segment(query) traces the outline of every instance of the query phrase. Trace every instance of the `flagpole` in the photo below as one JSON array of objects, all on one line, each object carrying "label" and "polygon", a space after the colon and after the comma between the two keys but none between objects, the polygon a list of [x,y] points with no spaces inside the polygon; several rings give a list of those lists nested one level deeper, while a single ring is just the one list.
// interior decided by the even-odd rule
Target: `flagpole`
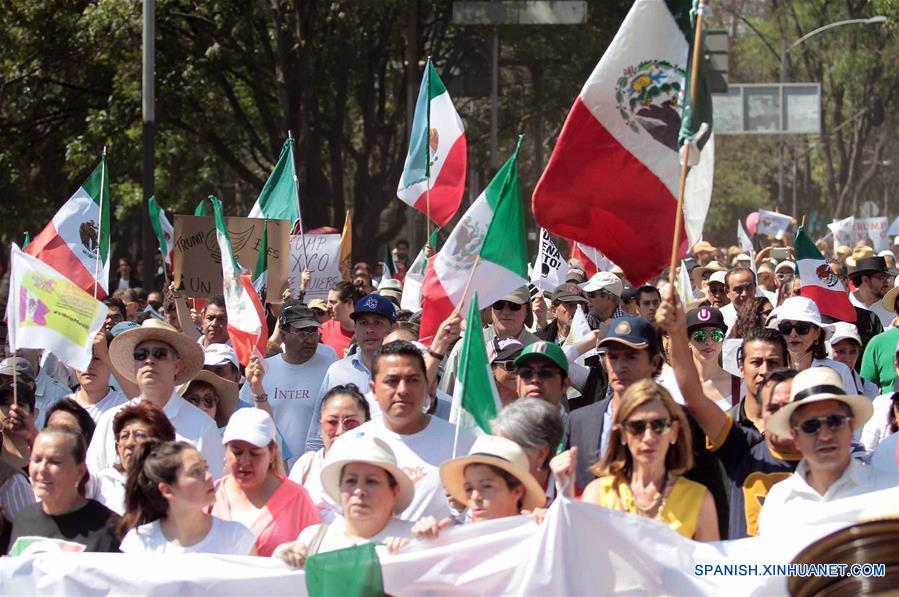
[{"label": "flagpole", "polygon": [[[675,219],[674,235],[672,242],[671,259],[669,275],[669,283],[674,289],[675,281],[675,271],[677,266],[679,238],[683,224],[683,208],[687,176],[689,171],[689,157],[693,139],[688,138],[683,145],[684,153],[682,157],[678,196]],[[691,116],[695,115],[691,104],[695,104],[696,90],[698,82],[698,73],[702,51],[702,31],[704,22],[705,0],[699,0],[696,13],[696,24],[692,49],[693,50],[691,70],[690,90]]]},{"label": "flagpole", "polygon": [[[16,330],[19,318],[19,292],[9,292],[9,300],[12,304],[12,316],[8,322],[8,335],[10,342],[10,346],[14,357],[17,350],[16,334]],[[17,374],[17,368],[14,364],[13,368],[13,404],[18,406],[17,385],[18,387]],[[13,252],[11,249],[10,254],[10,273],[9,277],[10,289],[12,289],[15,278],[13,268],[15,261],[13,257]]]},{"label": "flagpole", "polygon": [[294,173],[294,180],[297,197],[298,217],[298,227],[303,251],[304,265],[304,270],[308,270],[308,259],[303,228],[301,213],[299,208],[300,204],[299,200],[298,183],[298,177]]},{"label": "flagpole", "polygon": [[101,177],[99,204],[99,217],[97,243],[97,259],[95,265],[94,279],[93,296],[96,300],[98,293],[98,283],[99,269],[102,258],[101,251],[101,241],[102,237],[104,189],[105,185],[106,165],[106,147],[104,144],[102,152]]}]

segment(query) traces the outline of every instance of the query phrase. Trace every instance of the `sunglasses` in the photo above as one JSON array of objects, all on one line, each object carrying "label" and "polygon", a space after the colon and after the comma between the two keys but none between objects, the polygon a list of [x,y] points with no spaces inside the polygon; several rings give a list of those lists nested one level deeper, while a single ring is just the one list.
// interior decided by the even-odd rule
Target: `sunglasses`
[{"label": "sunglasses", "polygon": [[299,337],[305,339],[311,339],[318,336],[320,332],[315,328],[296,328],[291,326],[287,326],[283,328],[285,332]]},{"label": "sunglasses", "polygon": [[604,298],[610,295],[611,293],[605,290],[596,290],[598,291],[586,292],[585,294],[588,298],[592,299],[597,298]]},{"label": "sunglasses", "polygon": [[842,414],[829,414],[831,415],[807,419],[796,426],[795,428],[808,435],[817,435],[821,430],[825,423],[830,431],[835,431],[844,428],[852,417]]},{"label": "sunglasses", "polygon": [[133,359],[136,361],[145,361],[151,354],[154,359],[163,359],[167,358],[170,352],[170,349],[166,347],[153,347],[151,348],[138,348],[133,351]]},{"label": "sunglasses", "polygon": [[188,395],[183,398],[195,406],[199,407],[201,403],[207,408],[211,408],[217,404],[217,398],[210,396],[204,396]]},{"label": "sunglasses", "polygon": [[349,431],[358,427],[363,423],[356,419],[341,419],[339,420],[326,420],[321,422],[321,429],[330,435],[336,434],[341,423],[342,423],[344,431]]},{"label": "sunglasses", "polygon": [[629,421],[625,422],[624,426],[629,434],[636,436],[643,436],[648,426],[655,435],[660,435],[667,432],[671,429],[672,425],[671,420],[661,418],[648,421],[643,420],[637,421]]},{"label": "sunglasses", "polygon": [[691,335],[691,339],[696,342],[701,344],[706,342],[710,338],[715,343],[721,343],[724,339],[724,332],[718,329],[714,329],[710,331],[704,330],[696,330]]},{"label": "sunglasses", "polygon": [[558,369],[548,368],[535,369],[530,367],[520,367],[517,371],[520,378],[526,382],[536,377],[542,380],[549,380],[561,373]]},{"label": "sunglasses", "polygon": [[507,308],[514,312],[516,312],[522,309],[523,305],[515,303],[508,301],[498,301],[492,304],[492,308],[497,311],[501,311],[505,308]]},{"label": "sunglasses", "polygon": [[497,360],[492,363],[493,366],[497,366],[507,372],[512,373],[516,373],[516,367],[513,360]]},{"label": "sunglasses", "polygon": [[778,324],[777,329],[782,335],[787,336],[791,334],[794,328],[799,335],[806,335],[811,331],[813,324],[806,322],[782,322]]}]

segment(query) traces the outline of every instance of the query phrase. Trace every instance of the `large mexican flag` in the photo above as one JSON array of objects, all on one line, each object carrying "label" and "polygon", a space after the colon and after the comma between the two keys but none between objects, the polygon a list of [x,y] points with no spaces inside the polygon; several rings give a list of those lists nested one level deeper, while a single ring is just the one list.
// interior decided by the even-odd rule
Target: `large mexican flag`
[{"label": "large mexican flag", "polygon": [[109,242],[110,211],[109,178],[104,154],[100,163],[39,234],[24,248],[25,252],[52,266],[57,271],[62,272],[80,288],[103,299],[109,292]]},{"label": "large mexican flag", "polygon": [[[621,267],[633,283],[640,284],[660,273],[670,263],[681,168],[678,151],[686,138],[699,130],[702,122],[711,126],[711,98],[700,72],[695,111],[690,114],[688,92],[694,25],[691,19],[692,0],[636,0],[616,35],[574,102],[547,166],[534,191],[532,205],[537,223],[553,233],[596,248]],[[700,239],[711,195],[713,171],[713,143],[703,138],[698,145],[702,148],[700,163],[691,169],[686,184],[684,212],[684,231],[678,242],[678,257]]]},{"label": "large mexican flag", "polygon": [[800,294],[814,301],[822,315],[828,316],[834,319],[847,322],[855,322],[857,318],[855,309],[849,300],[846,289],[837,276],[833,274],[823,256],[805,232],[804,227],[800,226],[795,237],[794,246],[797,267],[801,283]]},{"label": "large mexican flag", "polygon": [[423,342],[429,343],[439,326],[456,308],[466,309],[474,292],[478,293],[483,305],[489,305],[508,293],[526,284],[528,263],[524,216],[520,193],[517,159],[521,143],[520,138],[515,152],[499,171],[481,195],[469,208],[458,223],[441,249],[433,259],[428,260],[423,288],[422,321],[420,336]]}]

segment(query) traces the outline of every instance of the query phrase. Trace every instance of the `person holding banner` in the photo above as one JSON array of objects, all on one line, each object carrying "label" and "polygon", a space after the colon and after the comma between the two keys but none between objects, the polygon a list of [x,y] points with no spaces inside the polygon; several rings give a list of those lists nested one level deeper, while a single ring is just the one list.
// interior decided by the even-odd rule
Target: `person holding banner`
[{"label": "person holding banner", "polygon": [[215,502],[213,479],[201,454],[190,443],[148,441],[139,446],[129,468],[125,499],[126,513],[118,523],[118,531],[122,536],[121,551],[130,554],[163,553],[209,553],[235,555],[253,555],[255,537],[243,524],[211,516],[204,510]]}]

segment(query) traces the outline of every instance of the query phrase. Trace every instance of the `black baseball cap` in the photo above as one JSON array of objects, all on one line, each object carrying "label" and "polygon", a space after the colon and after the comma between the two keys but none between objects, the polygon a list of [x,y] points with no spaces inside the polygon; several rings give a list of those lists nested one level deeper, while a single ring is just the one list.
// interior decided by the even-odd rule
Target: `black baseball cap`
[{"label": "black baseball cap", "polygon": [[614,319],[610,322],[608,335],[597,343],[597,349],[612,343],[619,343],[635,349],[643,349],[648,348],[657,353],[659,349],[659,340],[657,332],[651,323],[643,317],[626,316]]},{"label": "black baseball cap", "polygon": [[282,308],[279,318],[280,324],[283,328],[288,326],[299,329],[306,328],[317,328],[321,326],[314,313],[307,305],[295,303]]},{"label": "black baseball cap", "polygon": [[686,315],[687,330],[689,334],[696,329],[708,327],[717,328],[723,332],[727,331],[728,327],[724,321],[723,315],[719,309],[712,307],[699,307],[699,308],[689,310]]}]

